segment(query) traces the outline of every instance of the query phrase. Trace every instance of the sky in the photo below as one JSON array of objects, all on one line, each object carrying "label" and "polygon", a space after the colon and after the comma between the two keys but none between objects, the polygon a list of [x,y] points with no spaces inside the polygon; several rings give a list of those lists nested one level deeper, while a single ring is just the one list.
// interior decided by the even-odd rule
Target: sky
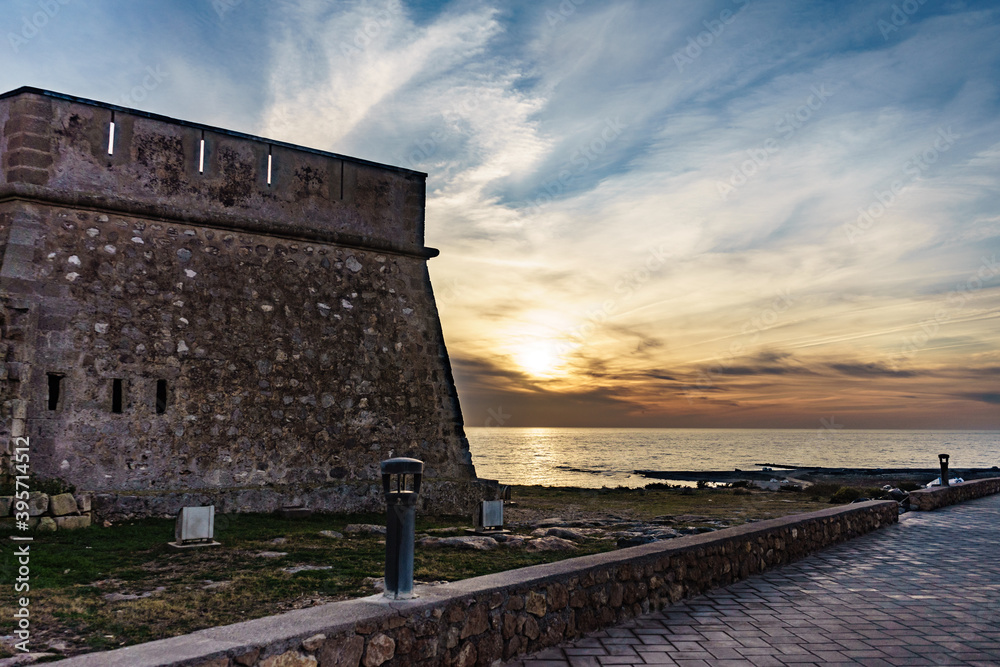
[{"label": "sky", "polygon": [[427,172],[426,243],[442,252],[428,264],[467,426],[529,426],[1000,429],[1000,3],[922,0],[801,2],[759,0],[679,1],[297,0],[5,0],[0,6],[0,90],[34,86]]}]

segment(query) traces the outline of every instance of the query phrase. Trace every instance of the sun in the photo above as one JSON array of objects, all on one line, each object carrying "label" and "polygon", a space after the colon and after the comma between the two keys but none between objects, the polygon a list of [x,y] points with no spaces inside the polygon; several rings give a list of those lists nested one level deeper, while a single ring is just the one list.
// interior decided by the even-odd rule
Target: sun
[{"label": "sun", "polygon": [[528,374],[538,377],[545,377],[553,375],[562,361],[554,344],[548,341],[532,341],[519,348],[514,355],[516,363]]}]

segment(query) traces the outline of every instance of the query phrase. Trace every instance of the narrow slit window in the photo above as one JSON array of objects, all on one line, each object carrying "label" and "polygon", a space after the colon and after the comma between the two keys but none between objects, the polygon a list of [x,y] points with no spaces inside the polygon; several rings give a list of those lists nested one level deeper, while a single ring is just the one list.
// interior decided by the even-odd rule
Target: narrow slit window
[{"label": "narrow slit window", "polygon": [[62,375],[54,374],[51,373],[47,375],[48,379],[48,410],[53,411],[57,410],[60,407]]},{"label": "narrow slit window", "polygon": [[167,406],[167,382],[165,379],[157,380],[156,393],[156,414],[164,414]]},{"label": "narrow slit window", "polygon": [[123,413],[123,380],[115,377],[112,384],[112,404],[111,409],[112,413],[119,414]]},{"label": "narrow slit window", "polygon": [[115,129],[115,119],[114,112],[112,112],[112,118],[110,124],[109,130],[108,153],[109,155],[113,155],[114,151]]},{"label": "narrow slit window", "polygon": [[269,152],[267,162],[267,185],[271,187],[272,181],[272,156],[271,149],[269,146]]},{"label": "narrow slit window", "polygon": [[203,131],[200,143],[199,164],[199,173],[204,173],[205,146],[204,132]]}]

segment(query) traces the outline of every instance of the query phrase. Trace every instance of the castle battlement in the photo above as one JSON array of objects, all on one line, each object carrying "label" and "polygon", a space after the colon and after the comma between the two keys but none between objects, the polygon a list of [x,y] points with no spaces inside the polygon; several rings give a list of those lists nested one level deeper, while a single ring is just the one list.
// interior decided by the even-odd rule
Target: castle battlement
[{"label": "castle battlement", "polygon": [[3,157],[0,178],[0,201],[11,197],[40,198],[75,206],[105,208],[110,205],[140,215],[184,220],[221,229],[245,230],[423,256],[437,253],[423,247],[426,174],[117,106],[31,88],[22,88],[0,95],[0,153]]}]

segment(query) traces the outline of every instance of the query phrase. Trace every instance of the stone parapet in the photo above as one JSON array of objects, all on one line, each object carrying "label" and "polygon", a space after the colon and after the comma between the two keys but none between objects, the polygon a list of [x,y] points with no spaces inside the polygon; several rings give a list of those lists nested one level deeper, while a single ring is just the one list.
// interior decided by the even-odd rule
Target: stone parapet
[{"label": "stone parapet", "polygon": [[968,500],[982,497],[1000,492],[1000,478],[989,478],[985,479],[974,480],[951,485],[947,487],[934,487],[912,491],[909,496],[911,510],[922,511],[929,511]]},{"label": "stone parapet", "polygon": [[54,663],[66,667],[188,667],[367,666],[440,665],[457,666],[488,665],[557,644],[570,638],[623,622],[645,612],[801,558],[817,550],[890,525],[898,520],[897,502],[873,501],[738,526],[723,530],[464,580],[444,585],[416,587],[417,599],[393,602],[381,596],[339,602],[102,653],[84,655]]}]

